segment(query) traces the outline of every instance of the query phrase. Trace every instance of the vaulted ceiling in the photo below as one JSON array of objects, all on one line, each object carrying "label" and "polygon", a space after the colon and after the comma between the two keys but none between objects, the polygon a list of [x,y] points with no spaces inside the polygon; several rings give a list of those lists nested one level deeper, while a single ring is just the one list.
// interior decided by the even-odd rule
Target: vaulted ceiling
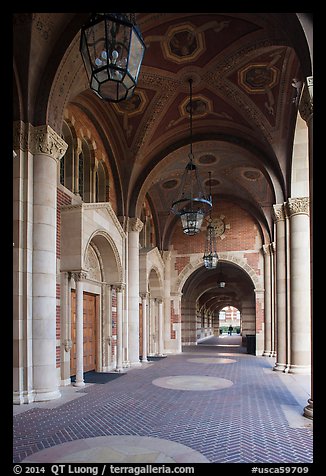
[{"label": "vaulted ceiling", "polygon": [[[164,243],[164,237],[173,224],[173,217],[169,212],[171,203],[177,192],[181,176],[188,161],[189,145],[189,78],[193,78],[193,136],[195,160],[204,185],[208,186],[208,171],[213,175],[211,181],[213,200],[226,198],[239,204],[252,214],[265,235],[272,234],[271,205],[288,197],[293,137],[297,112],[297,99],[300,95],[303,82],[311,68],[308,49],[297,14],[293,13],[137,13],[136,18],[147,48],[145,53],[138,84],[134,95],[130,100],[116,104],[101,101],[89,88],[79,50],[80,28],[89,14],[59,13],[38,13],[34,14],[17,14],[15,21],[16,34],[14,48],[17,58],[28,29],[32,39],[29,69],[34,64],[33,75],[28,74],[28,82],[20,84],[21,90],[28,87],[29,102],[20,116],[33,115],[29,119],[33,124],[49,122],[56,131],[62,128],[63,110],[71,103],[78,107],[93,120],[110,145],[118,173],[117,183],[121,190],[121,215],[137,216],[146,196],[152,207],[160,243]],[[15,63],[19,77],[24,78],[24,64]]]}]

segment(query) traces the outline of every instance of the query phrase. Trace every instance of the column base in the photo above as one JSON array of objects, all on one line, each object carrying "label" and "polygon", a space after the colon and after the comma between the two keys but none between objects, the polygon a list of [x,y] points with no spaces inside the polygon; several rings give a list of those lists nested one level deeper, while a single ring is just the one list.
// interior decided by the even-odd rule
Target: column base
[{"label": "column base", "polygon": [[142,358],[141,363],[148,363],[149,362],[147,358],[146,356],[146,358]]},{"label": "column base", "polygon": [[278,363],[277,362],[273,368],[274,371],[279,371],[284,372],[287,366],[285,365],[287,364]]},{"label": "column base", "polygon": [[312,399],[308,399],[308,404],[305,408],[304,406],[304,411],[303,416],[307,417],[305,418],[313,419],[313,401]]},{"label": "column base", "polygon": [[311,374],[311,366],[309,365],[301,365],[303,366],[297,365],[290,365],[288,371],[288,373],[297,374]]},{"label": "column base", "polygon": [[35,402],[39,402],[53,400],[61,397],[61,394],[59,390],[55,390],[53,391],[39,391],[41,392],[35,391],[34,403]]},{"label": "column base", "polygon": [[73,386],[78,387],[83,387],[85,386],[85,382],[83,381],[78,381],[80,382],[75,382],[74,381]]},{"label": "column base", "polygon": [[33,391],[29,392],[30,391],[24,391],[22,392],[13,392],[13,404],[15,405],[28,404],[33,402],[35,397],[35,395]]},{"label": "column base", "polygon": [[266,350],[265,349],[262,355],[262,356],[269,357],[271,356],[271,351]]},{"label": "column base", "polygon": [[127,373],[125,372],[127,371],[122,368],[116,368],[114,371],[114,372],[119,373]]},{"label": "column base", "polygon": [[132,362],[130,364],[131,367],[141,367],[141,363],[138,359],[138,361]]}]

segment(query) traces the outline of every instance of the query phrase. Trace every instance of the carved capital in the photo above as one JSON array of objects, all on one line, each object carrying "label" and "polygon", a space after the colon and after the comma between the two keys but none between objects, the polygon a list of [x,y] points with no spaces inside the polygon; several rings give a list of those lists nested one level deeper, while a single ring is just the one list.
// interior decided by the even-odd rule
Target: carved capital
[{"label": "carved capital", "polygon": [[142,300],[148,299],[149,295],[149,293],[147,292],[142,292],[141,291],[140,296]]},{"label": "carved capital", "polygon": [[76,281],[74,282],[85,280],[87,277],[87,272],[85,271],[80,271],[74,272],[76,271],[72,272],[71,273],[71,277]]},{"label": "carved capital", "polygon": [[309,215],[309,198],[307,197],[302,197],[298,198],[289,198],[286,204],[286,210],[289,217],[299,214],[304,214]]},{"label": "carved capital", "polygon": [[283,221],[285,220],[285,216],[284,205],[282,204],[276,204],[274,205],[273,206],[273,218],[275,222]]},{"label": "carved capital", "polygon": [[48,125],[33,128],[30,139],[30,151],[34,154],[43,154],[51,157],[57,160],[61,159],[65,153],[68,146],[64,140]]},{"label": "carved capital", "polygon": [[299,111],[301,116],[304,121],[308,124],[313,114],[313,78],[312,76],[307,78],[307,81],[304,87],[301,98],[299,106]]},{"label": "carved capital", "polygon": [[135,231],[139,232],[142,230],[143,226],[143,222],[138,218],[130,218],[129,221],[129,231]]},{"label": "carved capital", "polygon": [[117,283],[112,285],[113,289],[118,293],[118,292],[122,293],[126,286],[125,283]]}]

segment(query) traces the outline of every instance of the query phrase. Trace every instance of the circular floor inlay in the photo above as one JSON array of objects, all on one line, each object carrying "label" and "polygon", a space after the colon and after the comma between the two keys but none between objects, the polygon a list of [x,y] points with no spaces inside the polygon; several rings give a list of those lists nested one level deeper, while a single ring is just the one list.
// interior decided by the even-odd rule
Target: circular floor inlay
[{"label": "circular floor inlay", "polygon": [[176,390],[205,391],[210,390],[218,390],[232,386],[233,382],[229,380],[222,378],[205,376],[191,375],[181,375],[177,376],[171,376],[158,378],[152,381],[153,384],[161,387]]},{"label": "circular floor inlay", "polygon": [[33,454],[22,461],[25,463],[135,463],[209,463],[209,460],[200,453],[186,446],[176,442],[158,438],[127,435],[119,436],[106,436],[82,439],[69,442],[45,449]]},{"label": "circular floor inlay", "polygon": [[199,363],[207,364],[205,363],[212,364],[228,364],[236,362],[236,360],[235,359],[223,358],[213,358],[207,357],[209,358],[194,358],[186,359],[190,362]]}]

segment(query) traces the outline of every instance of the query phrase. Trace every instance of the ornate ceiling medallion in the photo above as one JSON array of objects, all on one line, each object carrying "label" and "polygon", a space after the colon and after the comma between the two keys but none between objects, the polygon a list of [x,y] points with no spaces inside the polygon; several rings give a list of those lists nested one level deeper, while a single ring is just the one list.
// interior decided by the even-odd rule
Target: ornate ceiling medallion
[{"label": "ornate ceiling medallion", "polygon": [[203,32],[197,32],[195,26],[189,23],[184,23],[168,29],[166,36],[166,40],[162,44],[163,54],[167,60],[168,59],[178,64],[195,60],[205,51],[205,40]]},{"label": "ornate ceiling medallion", "polygon": [[121,114],[126,114],[126,113],[130,116],[134,116],[139,114],[143,112],[148,102],[145,93],[141,90],[137,90],[129,100],[118,103],[112,103],[117,112]]},{"label": "ornate ceiling medallion", "polygon": [[239,84],[249,93],[254,94],[266,94],[266,89],[271,89],[278,83],[279,73],[278,69],[274,65],[266,64],[251,64],[239,70],[238,75],[239,80]]}]

